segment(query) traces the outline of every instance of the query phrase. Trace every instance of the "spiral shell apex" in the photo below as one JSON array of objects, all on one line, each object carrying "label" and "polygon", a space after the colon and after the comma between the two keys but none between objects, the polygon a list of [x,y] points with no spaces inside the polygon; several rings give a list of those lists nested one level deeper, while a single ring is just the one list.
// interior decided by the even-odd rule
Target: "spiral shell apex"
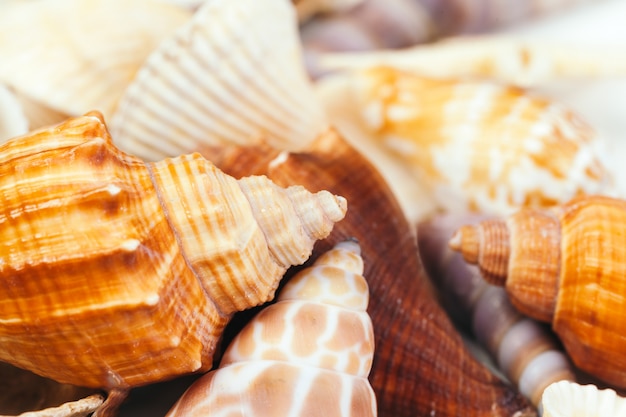
[{"label": "spiral shell apex", "polygon": [[626,291],[626,236],[623,232],[626,221],[626,201],[600,196],[579,197],[565,204],[546,210],[521,210],[506,219],[484,221],[474,226],[463,226],[450,241],[451,247],[460,251],[468,262],[478,264],[484,278],[494,284],[504,286],[513,305],[524,314],[549,323],[560,338],[567,352],[577,367],[617,387],[626,387],[626,343],[622,333],[626,323],[626,303],[623,295]]},{"label": "spiral shell apex", "polygon": [[192,372],[208,370],[221,332],[234,312],[271,300],[286,268],[306,261],[316,240],[326,235],[346,211],[346,200],[325,191],[312,194],[300,186],[281,188],[264,177],[232,178],[199,155],[188,155],[148,164],[115,148],[100,114],[93,113],[11,140],[0,148],[0,359],[61,382],[118,391]]},{"label": "spiral shell apex", "polygon": [[376,403],[374,393],[367,379],[372,364],[374,352],[373,324],[365,310],[368,303],[368,286],[362,275],[363,265],[358,244],[352,240],[340,243],[317,259],[313,266],[300,272],[287,283],[277,298],[277,302],[261,311],[235,338],[225,353],[219,368],[196,381],[171,410],[167,417],[187,416],[251,416],[270,415],[293,416],[376,416]]}]

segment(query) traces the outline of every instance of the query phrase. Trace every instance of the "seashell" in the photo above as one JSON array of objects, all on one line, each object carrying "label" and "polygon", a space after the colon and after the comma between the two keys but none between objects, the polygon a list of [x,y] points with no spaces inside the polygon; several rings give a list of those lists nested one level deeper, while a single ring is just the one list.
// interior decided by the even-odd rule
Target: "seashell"
[{"label": "seashell", "polygon": [[208,369],[221,334],[233,313],[270,300],[284,272],[292,265],[302,263],[310,256],[315,241],[325,237],[346,212],[346,200],[325,191],[312,194],[300,186],[282,188],[259,176],[234,180],[196,153],[149,164],[115,149],[101,115],[94,113],[12,140],[0,146],[0,200],[1,204],[0,335],[0,359],[60,382],[109,390],[108,404],[98,411],[107,416],[129,388]]},{"label": "seashell", "polygon": [[193,384],[168,413],[168,417],[185,416],[204,416],[208,414],[249,416],[266,415],[299,416],[303,415],[336,416],[376,416],[376,402],[374,393],[367,379],[374,356],[374,340],[372,324],[366,310],[369,298],[367,284],[363,276],[363,264],[358,243],[354,241],[339,242],[333,249],[320,256],[313,265],[299,272],[281,290],[276,303],[264,309],[248,323],[233,340],[224,355],[219,368],[205,375]]},{"label": "seashell", "polygon": [[67,115],[78,116],[95,108],[110,116],[123,92],[148,54],[170,33],[189,19],[191,13],[177,6],[146,0],[40,0],[15,2],[0,12],[0,23],[3,33],[12,35],[0,37],[0,80],[16,90],[20,94],[54,111]]},{"label": "seashell", "polygon": [[369,379],[375,393],[379,415],[399,417],[421,415],[454,416],[461,414],[467,416],[533,416],[537,412],[515,389],[501,380],[475,359],[465,346],[459,334],[439,305],[423,270],[418,256],[415,237],[388,185],[372,164],[337,134],[336,130],[329,130],[302,152],[287,152],[261,146],[205,148],[199,150],[226,172],[236,177],[265,174],[279,185],[302,184],[312,190],[327,189],[347,197],[351,206],[344,220],[336,225],[331,235],[316,245],[313,259],[335,243],[351,237],[358,239],[366,263],[363,276],[367,277],[371,296],[368,308],[374,327],[376,353]]},{"label": "seashell", "polygon": [[543,325],[521,314],[513,308],[504,289],[487,284],[481,277],[476,266],[465,263],[461,255],[447,247],[448,240],[453,231],[465,221],[476,221],[479,216],[462,216],[440,215],[419,224],[417,235],[421,258],[439,293],[443,306],[461,329],[474,337],[481,347],[485,349],[500,370],[535,406],[539,405],[544,389],[552,383],[561,380],[576,380],[575,372],[569,360],[551,332]]},{"label": "seashell", "polygon": [[574,199],[567,203],[547,210],[523,209],[505,219],[496,219],[461,227],[450,241],[450,247],[461,252],[468,263],[477,264],[483,277],[492,284],[504,286],[512,304],[525,315],[550,323],[575,365],[589,374],[618,387],[626,387],[626,351],[622,337],[626,312],[626,304],[623,300],[626,271],[626,241],[621,231],[626,208],[626,201],[600,196],[588,196]]},{"label": "seashell", "polygon": [[[384,172],[389,168],[407,175],[422,189],[414,198],[404,197],[404,206],[409,218],[423,218],[437,209],[452,213],[474,211],[506,215],[523,205],[546,206],[565,201],[577,195],[612,191],[611,175],[606,166],[605,143],[594,130],[572,111],[559,103],[535,96],[519,88],[487,82],[433,79],[403,72],[390,67],[373,67],[365,70],[340,76],[332,83],[320,83],[320,94],[334,122],[353,144],[371,158]],[[433,200],[435,207],[425,207],[424,201]],[[396,195],[403,195],[406,188],[397,188]],[[422,209],[416,215],[414,206]]]},{"label": "seashell", "polygon": [[4,141],[14,136],[25,134],[28,130],[28,121],[18,100],[14,93],[4,85],[0,83],[0,142]]},{"label": "seashell", "polygon": [[192,19],[151,54],[125,93],[111,122],[112,133],[122,150],[149,160],[157,160],[163,157],[189,152],[200,144],[217,145],[226,141],[242,144],[266,135],[271,145],[286,149],[302,148],[329,125],[316,98],[302,63],[295,13],[291,4],[283,0],[214,0],[206,2],[194,15]]},{"label": "seashell", "polygon": [[582,385],[574,382],[566,381],[561,381],[552,384],[546,388],[543,394],[542,401],[543,417],[569,417],[578,416],[582,417],[603,416],[623,417],[626,416],[626,399],[618,394],[612,389],[601,389],[592,384],[586,384]]},{"label": "seashell", "polygon": [[[586,67],[604,71],[598,64],[606,61],[598,61],[594,63],[578,51],[581,44],[568,42],[562,45],[545,46],[545,42],[531,42],[531,48],[521,48],[527,41],[513,38],[510,42],[502,35],[477,35],[498,30],[541,16],[556,15],[556,11],[563,11],[586,1],[579,0],[554,2],[544,0],[520,3],[509,1],[488,1],[446,0],[437,2],[420,0],[367,0],[345,12],[318,16],[302,27],[304,48],[308,58],[308,66],[314,76],[318,76],[334,69],[359,66],[369,60],[368,66],[401,64],[405,67],[428,71],[421,73],[436,76],[455,76],[461,71],[491,71],[491,63],[504,65],[499,73],[508,79],[521,73],[529,73],[528,69],[539,69],[532,74],[543,75],[548,67],[561,73],[563,67],[549,63],[583,63]],[[531,58],[535,55],[547,61],[533,60],[531,68],[528,64],[530,60],[519,60],[516,52],[526,50],[522,55]],[[470,40],[451,44],[447,43],[450,36]],[[556,56],[544,55],[544,51],[557,52]],[[487,41],[492,39],[502,39],[502,43]]]},{"label": "seashell", "polygon": [[[78,400],[65,403],[56,407],[52,407],[37,411],[28,412],[20,414],[19,417],[86,417],[90,415],[102,405],[104,401],[104,397],[99,394],[94,394]],[[3,417],[11,417],[9,416],[0,416]]]},{"label": "seashell", "polygon": [[626,74],[626,58],[620,52],[624,47],[613,44],[575,44],[565,41],[552,41],[528,39],[508,34],[493,34],[489,35],[459,36],[397,50],[360,51],[336,53],[320,53],[316,58],[315,64],[319,71],[327,73],[342,70],[361,70],[378,66],[388,66],[420,76],[444,78],[479,78],[497,80],[504,83],[525,87],[537,86],[565,79],[584,79],[615,76],[622,76]]}]

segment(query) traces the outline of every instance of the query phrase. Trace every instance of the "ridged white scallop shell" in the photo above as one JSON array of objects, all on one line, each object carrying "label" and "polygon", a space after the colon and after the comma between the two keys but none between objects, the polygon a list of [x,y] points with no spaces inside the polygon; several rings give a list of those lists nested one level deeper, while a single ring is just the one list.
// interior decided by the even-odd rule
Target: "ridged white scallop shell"
[{"label": "ridged white scallop shell", "polygon": [[541,406],[543,410],[543,417],[590,417],[601,416],[622,417],[626,416],[626,398],[619,396],[613,389],[600,389],[596,386],[591,384],[583,385],[568,381],[559,381],[548,386],[543,393]]},{"label": "ridged white scallop shell", "polygon": [[12,137],[25,134],[28,130],[28,121],[21,105],[14,93],[4,85],[0,83],[0,143]]},{"label": "ridged white scallop shell", "polygon": [[363,265],[358,244],[352,241],[338,243],[332,250],[320,256],[312,266],[301,271],[287,283],[274,304],[264,309],[237,335],[224,354],[219,368],[198,380],[181,398],[167,416],[206,416],[208,409],[213,416],[248,416],[269,415],[294,416],[376,416],[375,395],[367,379],[373,361],[374,345],[372,322],[366,311],[369,297],[368,286],[362,275]]},{"label": "ridged white scallop shell", "polygon": [[151,0],[38,0],[15,3],[3,9],[0,15],[0,27],[4,36],[0,36],[0,79],[20,93],[48,107],[69,115],[77,115],[96,109],[107,115],[111,114],[119,98],[143,61],[163,38],[189,19],[190,13],[177,6],[157,3]]},{"label": "ridged white scallop shell", "polygon": [[[508,214],[523,205],[543,206],[566,201],[579,194],[613,192],[610,173],[607,167],[606,142],[574,112],[557,102],[548,100],[517,88],[485,81],[462,81],[434,79],[400,71],[390,67],[373,67],[344,76],[350,78],[342,92],[320,90],[339,129],[348,123],[360,123],[362,130],[368,131],[373,151],[368,152],[375,161],[383,153],[413,172],[413,181],[427,191],[428,198],[434,201],[437,207],[449,212],[479,211],[496,214]],[[358,108],[348,121],[339,119],[342,115],[336,108],[343,105],[351,105]],[[352,139],[356,146],[363,147],[359,141]],[[348,98],[341,98],[338,94],[348,94]],[[423,208],[423,202],[413,202]]]},{"label": "ridged white scallop shell", "polygon": [[285,0],[212,0],[206,2],[196,13],[191,21],[165,42],[148,59],[123,97],[111,123],[112,132],[120,147],[133,154],[151,160],[195,150],[202,145],[217,145],[225,141],[243,144],[264,136],[270,145],[292,150],[303,147],[328,126],[304,69],[293,6]]}]

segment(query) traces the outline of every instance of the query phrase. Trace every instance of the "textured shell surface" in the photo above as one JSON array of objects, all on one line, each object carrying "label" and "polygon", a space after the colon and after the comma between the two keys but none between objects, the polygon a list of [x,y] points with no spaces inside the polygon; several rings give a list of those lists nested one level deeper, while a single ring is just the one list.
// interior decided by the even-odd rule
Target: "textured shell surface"
[{"label": "textured shell surface", "polygon": [[192,385],[167,416],[205,416],[209,409],[212,415],[245,416],[275,415],[292,416],[376,416],[375,395],[367,379],[374,356],[374,340],[372,323],[366,311],[368,300],[368,286],[362,275],[363,264],[358,243],[348,240],[340,243],[317,259],[315,263],[292,277],[279,294],[276,303],[265,308],[251,320],[233,340],[224,355],[219,368],[204,376]]},{"label": "textured shell surface", "polygon": [[[520,88],[483,81],[463,81],[430,78],[404,72],[391,67],[373,67],[343,76],[350,78],[351,102],[360,116],[360,122],[368,131],[372,149],[389,154],[390,159],[412,171],[413,179],[436,204],[438,208],[450,212],[480,211],[486,213],[507,214],[524,205],[546,206],[567,200],[577,195],[609,191],[612,178],[605,165],[605,144],[602,138],[575,113],[559,103],[535,96]],[[331,89],[321,93],[325,102],[329,104],[336,96]],[[355,137],[350,140],[359,148],[364,137]],[[335,120],[339,128],[355,119],[339,120]],[[329,110],[330,115],[342,116]]]},{"label": "textured shell surface", "polygon": [[211,0],[205,2],[189,21],[164,42],[151,54],[123,96],[111,122],[111,131],[120,148],[150,161],[191,151],[201,144],[216,145],[226,142],[242,144],[265,137],[271,145],[285,149],[296,149],[304,146],[327,128],[328,124],[320,104],[316,99],[302,63],[295,12],[291,4],[284,0]]},{"label": "textured shell surface", "polygon": [[601,389],[592,384],[588,384],[582,385],[574,382],[566,381],[562,381],[554,383],[547,387],[542,396],[542,408],[544,417],[588,417],[605,416],[622,417],[626,416],[626,398],[619,395],[612,389]]},{"label": "textured shell surface", "polygon": [[487,283],[481,276],[475,265],[468,265],[459,253],[455,253],[448,246],[448,241],[453,232],[463,224],[481,219],[486,216],[472,215],[439,215],[419,224],[417,235],[421,258],[430,276],[438,290],[442,304],[461,330],[472,336],[487,352],[499,370],[536,406],[540,404],[542,393],[547,386],[554,382],[562,380],[576,380],[575,372],[562,347],[547,326],[519,313],[511,304],[504,289]]},{"label": "textured shell surface", "polygon": [[110,116],[123,92],[148,54],[170,33],[189,19],[191,13],[179,7],[149,0],[38,0],[13,2],[0,12],[0,27],[4,36],[0,36],[0,80],[12,87],[17,91],[47,108],[67,115],[78,116],[95,108]]},{"label": "textured shell surface", "polygon": [[148,164],[115,148],[100,114],[93,113],[14,139],[0,146],[0,333],[0,359],[62,382],[119,391],[183,374],[209,369],[221,332],[233,313],[270,300],[287,267],[307,260],[317,239],[324,237],[345,214],[346,200],[324,191],[312,194],[300,186],[281,188],[264,177],[231,178],[197,153]]},{"label": "textured shell surface", "polygon": [[376,351],[369,380],[376,395],[378,415],[398,417],[435,414],[439,416],[534,416],[536,412],[530,403],[509,384],[505,383],[470,353],[437,301],[420,263],[415,237],[388,185],[375,167],[333,129],[318,137],[304,152],[284,152],[279,150],[248,146],[201,150],[219,167],[234,177],[264,174],[280,185],[302,184],[314,191],[324,189],[343,196],[349,201],[350,206],[345,219],[336,224],[330,236],[316,244],[313,259],[337,243],[354,236],[358,239],[365,262],[363,275],[367,278],[371,296],[367,310],[373,322]]},{"label": "textured shell surface", "polygon": [[525,314],[550,323],[576,366],[594,376],[617,387],[626,387],[626,349],[623,335],[626,313],[626,303],[623,295],[626,291],[626,238],[621,231],[626,218],[626,201],[600,196],[589,196],[578,198],[549,210],[521,210],[506,219],[487,220],[476,225],[462,226],[450,242],[452,247],[461,251],[468,262],[477,263],[483,276],[492,283],[504,286],[514,306]]}]

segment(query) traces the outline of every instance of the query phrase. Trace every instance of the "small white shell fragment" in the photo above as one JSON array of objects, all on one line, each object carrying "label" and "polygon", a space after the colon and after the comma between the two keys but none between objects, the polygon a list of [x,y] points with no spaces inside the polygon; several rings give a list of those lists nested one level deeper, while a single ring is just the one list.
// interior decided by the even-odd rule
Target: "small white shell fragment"
[{"label": "small white shell fragment", "polygon": [[[82,399],[66,403],[56,407],[47,408],[42,410],[22,413],[18,417],[85,417],[91,414],[99,408],[103,404],[104,400],[103,396],[99,394],[94,394]],[[0,416],[1,417],[10,417],[8,416]]]},{"label": "small white shell fragment", "polygon": [[28,121],[17,98],[11,90],[4,85],[0,83],[0,143],[15,136],[22,135],[28,132]]},{"label": "small white shell fragment", "polygon": [[78,115],[96,109],[107,115],[111,114],[119,98],[139,67],[148,55],[166,36],[189,19],[191,13],[178,6],[146,0],[33,0],[13,3],[0,12],[0,26],[3,32],[11,36],[0,36],[0,80],[31,99],[45,106],[69,115]]},{"label": "small white shell fragment", "polygon": [[543,393],[541,407],[543,410],[543,417],[592,417],[601,416],[622,417],[626,417],[626,398],[619,396],[613,389],[600,389],[596,386],[592,384],[584,385],[568,381],[559,381],[548,386]]},{"label": "small white shell fragment", "polygon": [[329,126],[303,66],[294,8],[289,2],[282,0],[214,0],[204,3],[190,21],[165,42],[150,56],[125,94],[111,122],[112,133],[121,148],[130,153],[149,160],[195,151],[204,145],[211,146],[226,143],[246,144],[263,138],[269,145],[291,150],[303,148]]}]

